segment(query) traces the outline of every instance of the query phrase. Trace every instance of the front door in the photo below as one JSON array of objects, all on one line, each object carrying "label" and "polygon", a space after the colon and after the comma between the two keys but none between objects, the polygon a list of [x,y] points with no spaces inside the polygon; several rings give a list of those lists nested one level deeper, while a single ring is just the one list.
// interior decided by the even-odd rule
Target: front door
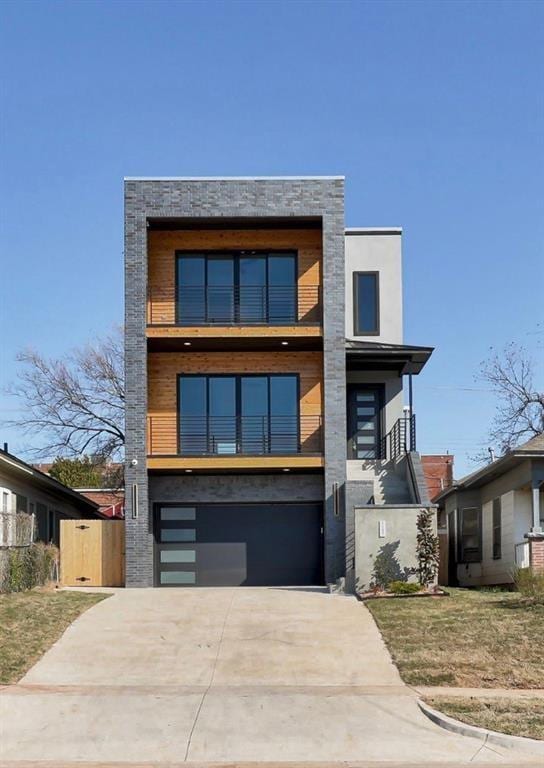
[{"label": "front door", "polygon": [[377,386],[355,385],[348,388],[348,459],[378,459],[382,456],[380,450],[381,436],[381,416],[382,388]]}]

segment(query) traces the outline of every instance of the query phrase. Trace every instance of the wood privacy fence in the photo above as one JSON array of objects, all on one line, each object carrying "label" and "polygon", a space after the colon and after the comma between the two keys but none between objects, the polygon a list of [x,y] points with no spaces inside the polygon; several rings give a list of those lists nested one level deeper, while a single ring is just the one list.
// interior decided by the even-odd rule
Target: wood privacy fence
[{"label": "wood privacy fence", "polygon": [[62,520],[60,528],[60,560],[61,582],[62,586],[124,586],[124,521],[102,520]]}]

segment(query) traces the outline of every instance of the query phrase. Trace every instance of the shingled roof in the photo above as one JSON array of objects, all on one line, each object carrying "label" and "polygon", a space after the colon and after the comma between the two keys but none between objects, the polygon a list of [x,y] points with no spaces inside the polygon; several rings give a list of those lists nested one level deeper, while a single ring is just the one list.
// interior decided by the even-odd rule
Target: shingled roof
[{"label": "shingled roof", "polygon": [[441,501],[451,494],[457,491],[481,486],[491,481],[525,459],[533,458],[544,459],[544,433],[534,437],[522,444],[508,451],[505,455],[459,480],[454,483],[451,487],[446,489],[434,498],[432,502],[437,502]]}]

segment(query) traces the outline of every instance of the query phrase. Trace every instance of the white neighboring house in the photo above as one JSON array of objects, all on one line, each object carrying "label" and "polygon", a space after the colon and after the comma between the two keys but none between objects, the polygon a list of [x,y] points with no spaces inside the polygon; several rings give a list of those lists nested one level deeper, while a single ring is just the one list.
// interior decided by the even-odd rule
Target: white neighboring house
[{"label": "white neighboring house", "polygon": [[511,584],[515,567],[531,567],[544,570],[544,434],[533,438],[490,464],[458,481],[432,500],[439,505],[439,527],[448,534],[448,584],[464,586]]},{"label": "white neighboring house", "polygon": [[18,543],[17,538],[17,514],[22,513],[33,516],[35,521],[35,529],[30,536],[38,541],[59,545],[60,531],[60,520],[71,518],[102,518],[97,504],[5,450],[0,450],[0,547],[14,546]]}]

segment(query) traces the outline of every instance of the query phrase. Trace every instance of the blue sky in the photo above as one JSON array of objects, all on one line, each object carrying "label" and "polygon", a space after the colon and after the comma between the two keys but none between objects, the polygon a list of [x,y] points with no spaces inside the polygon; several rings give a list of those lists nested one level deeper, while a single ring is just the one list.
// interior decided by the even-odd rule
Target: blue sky
[{"label": "blue sky", "polygon": [[[490,347],[513,341],[528,347],[538,361],[541,386],[544,375],[544,88],[544,2],[198,2],[2,2],[0,49],[2,115],[0,125],[2,296],[1,384],[14,378],[16,350],[30,345],[55,356],[122,322],[122,178],[126,175],[277,175],[345,174],[347,226],[404,226],[405,340],[410,343],[437,346],[431,362],[415,384],[419,447],[425,453],[455,453],[457,476],[473,468],[465,457],[480,450],[493,413],[493,398],[473,377]],[[0,435],[15,453],[25,447],[19,436],[3,428]],[[1,396],[0,417],[9,417],[15,403]]]}]

